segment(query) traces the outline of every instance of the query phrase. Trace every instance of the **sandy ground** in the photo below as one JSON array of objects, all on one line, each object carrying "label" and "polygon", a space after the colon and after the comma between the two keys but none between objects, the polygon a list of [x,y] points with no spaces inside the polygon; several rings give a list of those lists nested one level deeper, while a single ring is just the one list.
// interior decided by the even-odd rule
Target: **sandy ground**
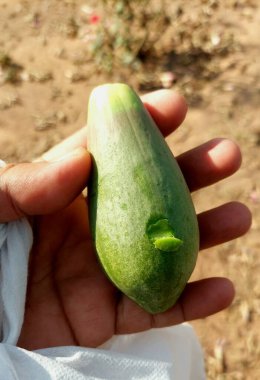
[{"label": "sandy ground", "polygon": [[[260,128],[259,124],[260,116],[260,65],[259,56],[260,8],[256,6],[257,1],[232,1],[238,4],[232,11],[226,11],[225,2],[221,1],[213,21],[218,28],[233,32],[239,46],[226,55],[211,62],[210,74],[218,74],[198,77],[190,71],[188,83],[184,84],[182,71],[173,65],[171,69],[177,77],[175,87],[186,95],[191,107],[183,126],[171,137],[174,141],[176,154],[218,136],[231,138],[240,145],[243,155],[242,168],[229,180],[224,180],[205,191],[198,191],[193,197],[198,212],[231,200],[246,202],[253,214],[253,224],[251,230],[246,236],[213,249],[206,250],[201,253],[193,277],[194,279],[211,276],[227,276],[233,280],[237,291],[235,300],[230,308],[214,316],[193,323],[205,351],[205,360],[209,379],[241,379],[256,380],[260,378],[260,322],[259,241],[260,218],[259,214],[260,200],[259,166]],[[85,124],[87,111],[87,100],[92,87],[107,80],[104,76],[96,74],[92,62],[84,62],[86,42],[82,35],[72,36],[69,21],[72,13],[81,23],[86,22],[81,7],[89,2],[83,1],[28,1],[0,0],[0,52],[11,57],[14,71],[9,73],[11,81],[6,80],[3,60],[0,75],[0,146],[1,158],[8,161],[21,161],[33,159],[62,139]],[[161,69],[159,61],[155,71],[160,74]],[[109,79],[118,81],[118,75]]]}]

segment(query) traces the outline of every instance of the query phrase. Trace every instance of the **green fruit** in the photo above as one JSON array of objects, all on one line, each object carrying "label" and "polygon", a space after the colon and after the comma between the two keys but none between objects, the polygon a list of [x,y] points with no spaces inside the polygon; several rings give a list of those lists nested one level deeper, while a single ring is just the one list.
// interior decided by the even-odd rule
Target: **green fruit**
[{"label": "green fruit", "polygon": [[138,96],[130,87],[124,84],[107,84],[95,88],[90,96],[88,114],[88,148],[92,155],[93,161],[92,175],[89,186],[90,226],[97,253],[104,270],[113,283],[125,294],[150,313],[162,312],[174,305],[184,288],[195,266],[199,243],[199,234],[197,220],[191,196],[179,167],[163,137]]}]

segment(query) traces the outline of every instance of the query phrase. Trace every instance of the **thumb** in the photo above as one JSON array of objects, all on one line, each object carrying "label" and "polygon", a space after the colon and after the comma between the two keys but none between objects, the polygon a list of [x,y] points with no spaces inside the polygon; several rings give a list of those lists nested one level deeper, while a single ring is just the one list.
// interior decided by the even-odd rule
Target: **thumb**
[{"label": "thumb", "polygon": [[0,170],[0,222],[5,222],[17,219],[24,216],[46,214],[54,212],[69,205],[76,196],[79,195],[86,185],[90,171],[91,163],[90,155],[85,148],[79,147],[56,161],[50,162],[40,162],[13,164],[7,165]]}]

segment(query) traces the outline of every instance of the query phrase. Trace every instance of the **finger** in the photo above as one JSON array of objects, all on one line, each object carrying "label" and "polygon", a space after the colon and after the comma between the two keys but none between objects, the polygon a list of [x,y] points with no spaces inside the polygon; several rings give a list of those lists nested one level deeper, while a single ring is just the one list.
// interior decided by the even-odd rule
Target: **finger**
[{"label": "finger", "polygon": [[87,142],[86,131],[86,127],[84,127],[79,130],[72,135],[68,137],[58,144],[56,145],[41,156],[41,158],[35,161],[39,161],[45,160],[47,161],[54,160],[77,148],[77,147],[81,147],[86,148]]},{"label": "finger", "polygon": [[198,216],[198,220],[200,232],[200,249],[208,248],[231,240],[239,237],[246,233],[249,229],[251,225],[252,218],[251,214],[249,210],[245,205],[238,202],[231,202],[199,214]]},{"label": "finger", "polygon": [[[173,131],[181,124],[185,117],[187,112],[187,104],[182,96],[170,90],[160,90],[144,95],[142,98],[145,106],[164,135],[168,135]],[[87,147],[86,127],[84,127],[51,149],[43,155],[41,159],[49,160],[54,159],[62,154],[64,154],[78,146]]]},{"label": "finger", "polygon": [[84,148],[79,148],[57,161],[49,162],[25,163],[14,165],[8,165],[0,170],[0,222],[5,222],[19,218],[26,215],[30,215],[45,214],[53,212],[69,204],[84,188],[90,171],[91,161],[89,153]]},{"label": "finger", "polygon": [[234,289],[233,285],[228,279],[222,278],[210,278],[187,284],[187,285],[178,302],[171,308],[165,312],[153,315],[146,312],[131,300],[125,297],[119,305],[116,329],[117,334],[132,333],[143,331],[152,328],[157,328],[169,326],[205,317],[218,312],[224,309],[230,305],[234,297]]},{"label": "finger", "polygon": [[173,132],[184,120],[187,112],[187,104],[182,96],[175,92],[170,90],[160,90],[147,94],[142,97],[142,101],[154,120],[157,125],[160,129],[163,135],[166,136]]},{"label": "finger", "polygon": [[241,164],[241,153],[239,147],[232,141],[227,139],[217,138],[206,142],[206,143],[184,153],[177,157],[178,162],[190,190],[193,191],[215,183],[229,176],[238,170]]},{"label": "finger", "polygon": [[235,293],[234,287],[231,281],[225,278],[210,278],[188,283],[177,304],[171,309],[164,313],[153,316],[152,321],[153,327],[159,327],[168,326],[206,317],[216,313],[228,307],[233,301]]}]

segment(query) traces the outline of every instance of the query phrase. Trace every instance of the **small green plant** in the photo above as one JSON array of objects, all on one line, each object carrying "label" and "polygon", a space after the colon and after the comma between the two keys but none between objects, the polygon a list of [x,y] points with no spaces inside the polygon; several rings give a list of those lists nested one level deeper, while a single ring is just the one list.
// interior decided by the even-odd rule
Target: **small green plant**
[{"label": "small green plant", "polygon": [[165,29],[169,23],[168,17],[165,11],[164,1],[160,1],[160,5],[152,8],[150,0],[136,0],[132,1],[124,0],[100,0],[102,12],[100,19],[96,20],[96,34],[91,47],[91,51],[96,62],[99,68],[111,73],[114,69],[125,67],[129,67],[134,70],[138,69],[147,56],[153,49],[155,44],[162,36]]}]

